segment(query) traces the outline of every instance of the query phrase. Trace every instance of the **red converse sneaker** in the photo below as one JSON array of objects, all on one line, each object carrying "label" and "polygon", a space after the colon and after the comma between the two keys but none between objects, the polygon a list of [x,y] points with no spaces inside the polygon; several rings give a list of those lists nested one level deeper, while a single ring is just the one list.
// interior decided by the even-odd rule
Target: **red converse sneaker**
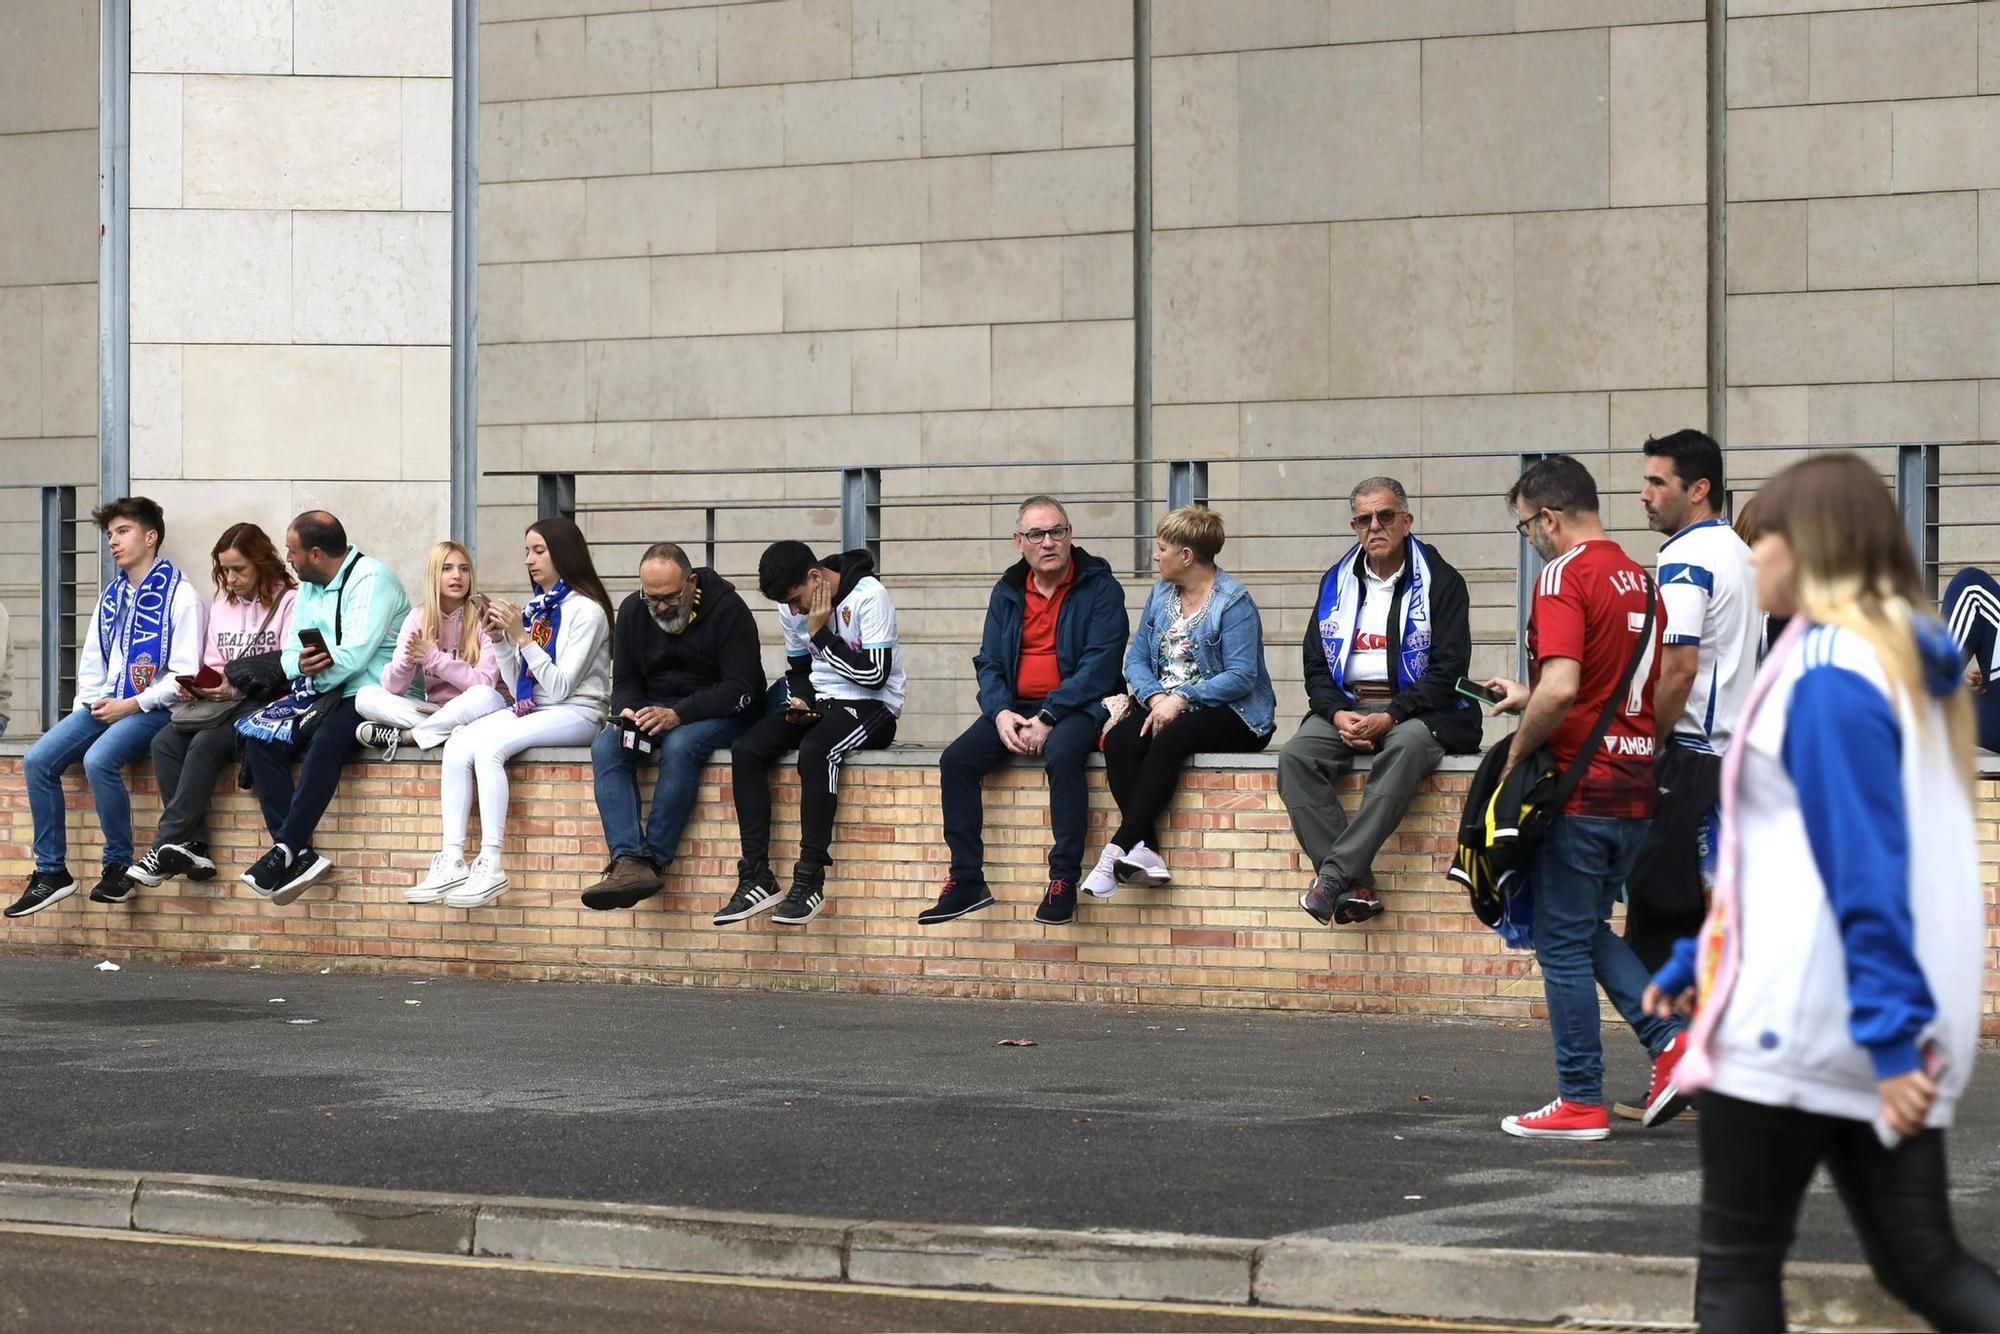
[{"label": "red converse sneaker", "polygon": [[1653,1059],[1652,1075],[1641,1125],[1649,1128],[1667,1122],[1680,1114],[1688,1106],[1688,1097],[1679,1090],[1676,1078],[1677,1067],[1686,1050],[1687,1038],[1683,1030]]},{"label": "red converse sneaker", "polygon": [[1500,1124],[1504,1132],[1517,1137],[1577,1140],[1602,1140],[1609,1136],[1609,1118],[1603,1106],[1578,1103],[1559,1097],[1537,1111],[1504,1118]]}]

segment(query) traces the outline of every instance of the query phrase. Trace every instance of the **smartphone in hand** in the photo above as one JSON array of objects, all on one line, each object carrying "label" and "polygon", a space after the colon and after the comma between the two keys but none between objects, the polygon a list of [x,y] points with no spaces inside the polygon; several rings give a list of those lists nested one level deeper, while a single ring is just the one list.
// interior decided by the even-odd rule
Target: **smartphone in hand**
[{"label": "smartphone in hand", "polygon": [[308,627],[300,631],[299,636],[302,647],[324,654],[331,654],[322,632],[315,627]]},{"label": "smartphone in hand", "polygon": [[1463,696],[1488,705],[1498,705],[1505,697],[1502,692],[1488,687],[1484,684],[1461,677],[1454,682],[1454,690]]}]

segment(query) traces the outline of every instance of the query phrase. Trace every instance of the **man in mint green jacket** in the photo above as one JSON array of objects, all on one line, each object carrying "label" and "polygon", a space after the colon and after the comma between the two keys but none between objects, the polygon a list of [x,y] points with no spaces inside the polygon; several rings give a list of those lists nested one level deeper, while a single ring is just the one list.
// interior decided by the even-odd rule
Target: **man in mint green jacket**
[{"label": "man in mint green jacket", "polygon": [[[312,836],[336,789],[342,768],[357,747],[358,716],[353,698],[363,686],[379,685],[410,603],[396,575],[380,562],[351,549],[341,521],[323,510],[298,515],[286,532],[287,558],[301,580],[290,636],[281,651],[282,668],[295,680],[292,695],[241,721],[237,729],[245,734],[245,756],[274,845],[241,878],[276,904],[289,904],[332,864],[312,847]],[[338,701],[321,713],[303,741],[297,734],[308,710],[329,695]],[[296,787],[291,772],[293,759],[302,759]]]}]

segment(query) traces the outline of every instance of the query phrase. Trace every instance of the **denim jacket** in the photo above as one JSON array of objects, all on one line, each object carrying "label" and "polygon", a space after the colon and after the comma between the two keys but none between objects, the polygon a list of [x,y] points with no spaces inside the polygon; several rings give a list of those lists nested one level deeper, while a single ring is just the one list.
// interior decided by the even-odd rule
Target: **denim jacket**
[{"label": "denim jacket", "polygon": [[[1180,691],[1192,707],[1228,704],[1252,732],[1265,737],[1275,730],[1275,691],[1265,663],[1260,613],[1241,581],[1218,567],[1209,604],[1194,632],[1195,654],[1204,680]],[[1165,688],[1158,676],[1162,633],[1171,620],[1178,589],[1168,581],[1159,581],[1152,590],[1125,660],[1125,675],[1131,691],[1141,704]]]}]

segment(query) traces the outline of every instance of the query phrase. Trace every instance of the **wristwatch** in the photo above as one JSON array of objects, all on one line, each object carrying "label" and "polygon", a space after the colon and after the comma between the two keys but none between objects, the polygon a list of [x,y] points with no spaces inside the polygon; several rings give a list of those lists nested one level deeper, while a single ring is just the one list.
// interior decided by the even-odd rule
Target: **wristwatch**
[{"label": "wristwatch", "polygon": [[1044,708],[1037,713],[1035,721],[1052,728],[1059,721],[1048,708]]}]

